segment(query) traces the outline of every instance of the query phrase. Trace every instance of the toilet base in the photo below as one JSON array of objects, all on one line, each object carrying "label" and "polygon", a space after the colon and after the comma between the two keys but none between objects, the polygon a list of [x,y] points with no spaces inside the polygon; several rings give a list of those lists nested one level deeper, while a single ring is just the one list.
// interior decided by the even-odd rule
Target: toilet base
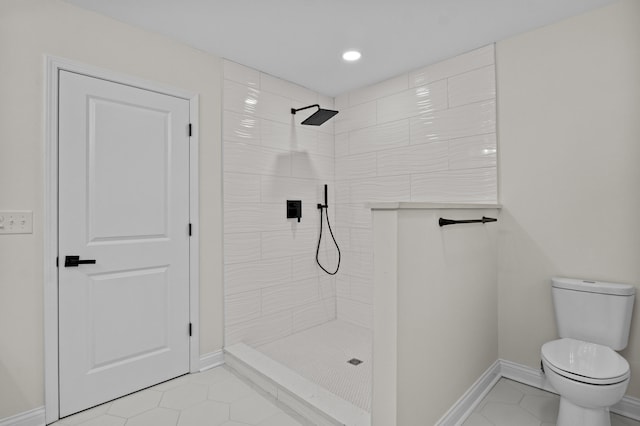
[{"label": "toilet base", "polygon": [[560,401],[559,412],[557,422],[557,426],[611,426],[609,407],[601,408],[587,408],[576,405],[567,399],[561,396]]}]

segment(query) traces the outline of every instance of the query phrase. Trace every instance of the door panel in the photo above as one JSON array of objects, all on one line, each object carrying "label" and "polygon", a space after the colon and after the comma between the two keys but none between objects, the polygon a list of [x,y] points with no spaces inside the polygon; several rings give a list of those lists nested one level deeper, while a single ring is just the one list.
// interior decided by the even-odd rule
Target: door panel
[{"label": "door panel", "polygon": [[[189,104],[187,100],[61,70],[59,101],[59,355],[60,415],[65,416],[189,372],[189,235],[189,143],[188,138]],[[63,267],[67,255],[79,255],[81,259],[95,259],[96,264],[82,264],[76,267]]]},{"label": "door panel", "polygon": [[[169,350],[167,306],[168,302],[168,267],[161,267],[143,270],[120,272],[90,276],[88,284],[89,316],[86,321],[93,326],[88,330],[93,340],[91,346],[93,350],[90,366],[91,370],[102,369],[132,359]],[[145,316],[137,316],[140,306],[145,306]],[[135,324],[128,320],[137,315]],[[114,312],[120,313],[114,317]],[[126,297],[119,296],[126,293]]]},{"label": "door panel", "polygon": [[[91,242],[136,237],[167,237],[168,201],[168,158],[170,150],[166,126],[169,118],[166,111],[156,111],[103,99],[89,98],[89,119],[92,124],[89,137],[89,177],[89,237]],[[126,220],[117,221],[112,218],[127,214]]]}]

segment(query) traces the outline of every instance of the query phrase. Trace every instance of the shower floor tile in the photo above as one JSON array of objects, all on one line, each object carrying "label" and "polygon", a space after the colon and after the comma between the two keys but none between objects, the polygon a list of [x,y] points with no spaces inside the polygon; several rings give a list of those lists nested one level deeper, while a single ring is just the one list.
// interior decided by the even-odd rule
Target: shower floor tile
[{"label": "shower floor tile", "polygon": [[[341,320],[335,320],[255,348],[279,363],[284,365],[309,380],[320,385],[332,393],[348,401],[367,412],[371,412],[371,397],[372,379],[371,361],[372,343],[370,330]],[[354,358],[363,362],[357,365],[348,362]]]}]

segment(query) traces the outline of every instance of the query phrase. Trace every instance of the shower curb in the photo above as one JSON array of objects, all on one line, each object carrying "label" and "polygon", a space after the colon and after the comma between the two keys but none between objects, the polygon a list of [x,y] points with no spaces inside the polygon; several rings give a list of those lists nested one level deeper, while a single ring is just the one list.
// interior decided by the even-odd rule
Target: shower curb
[{"label": "shower curb", "polygon": [[[239,343],[225,349],[225,362],[226,366],[248,380],[294,412],[309,421],[311,425],[324,426],[371,426],[370,414],[293,372],[245,344]],[[256,369],[256,364],[261,364],[260,370]]]}]

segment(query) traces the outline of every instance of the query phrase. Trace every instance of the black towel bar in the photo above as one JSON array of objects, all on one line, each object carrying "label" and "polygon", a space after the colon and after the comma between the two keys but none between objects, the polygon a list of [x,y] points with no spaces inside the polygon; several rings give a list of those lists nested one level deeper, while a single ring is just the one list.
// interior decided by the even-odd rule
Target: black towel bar
[{"label": "black towel bar", "polygon": [[439,225],[440,227],[448,225],[468,223],[480,223],[495,222],[498,220],[495,218],[484,217],[483,215],[482,219],[468,220],[456,220],[440,218],[439,221]]}]

